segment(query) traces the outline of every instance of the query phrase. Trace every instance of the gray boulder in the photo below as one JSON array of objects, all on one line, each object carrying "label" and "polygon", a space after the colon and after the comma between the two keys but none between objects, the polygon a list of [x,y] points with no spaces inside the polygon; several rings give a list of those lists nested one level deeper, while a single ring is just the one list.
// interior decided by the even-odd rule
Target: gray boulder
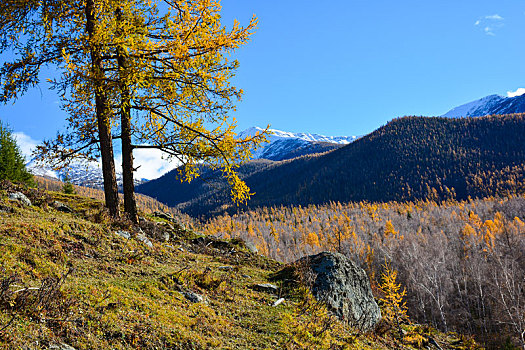
[{"label": "gray boulder", "polygon": [[296,264],[301,268],[311,275],[311,289],[314,296],[317,300],[324,302],[331,311],[340,319],[362,330],[368,330],[374,327],[378,323],[381,318],[380,309],[373,296],[369,280],[365,271],[348,258],[341,254],[328,252],[323,252],[319,254],[302,258]]},{"label": "gray boulder", "polygon": [[19,192],[15,192],[9,194],[8,198],[13,201],[17,201],[21,203],[26,206],[31,206],[32,204],[31,202],[23,193]]},{"label": "gray boulder", "polygon": [[53,203],[53,207],[58,211],[66,213],[72,213],[73,211],[70,207],[63,203],[58,201],[54,201]]}]

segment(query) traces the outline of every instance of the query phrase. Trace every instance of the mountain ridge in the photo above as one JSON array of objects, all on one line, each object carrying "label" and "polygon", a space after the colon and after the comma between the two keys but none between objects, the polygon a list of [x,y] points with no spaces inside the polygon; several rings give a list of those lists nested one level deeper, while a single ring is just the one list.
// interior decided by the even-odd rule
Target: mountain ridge
[{"label": "mountain ridge", "polygon": [[[525,172],[518,171],[525,167],[525,114],[474,118],[414,117],[397,118],[375,131],[344,147],[319,155],[309,155],[289,160],[271,163],[243,178],[255,194],[244,209],[265,206],[323,204],[332,201],[397,201],[427,198],[443,199],[492,196],[525,191],[520,180]],[[149,186],[157,186],[170,201],[166,203],[192,215],[206,215],[239,208],[229,205],[228,188],[224,182],[213,189],[199,194],[189,201],[179,202],[175,194],[181,190],[178,184],[170,182],[150,182]],[[137,191],[156,198],[156,194],[148,191],[142,191],[143,187],[138,186]]]},{"label": "mountain ridge", "polygon": [[493,94],[474,101],[472,101],[454,108],[441,116],[443,117],[450,118],[473,117],[479,117],[489,115],[501,115],[519,113],[525,112],[525,95],[510,97],[505,97],[497,94]]}]

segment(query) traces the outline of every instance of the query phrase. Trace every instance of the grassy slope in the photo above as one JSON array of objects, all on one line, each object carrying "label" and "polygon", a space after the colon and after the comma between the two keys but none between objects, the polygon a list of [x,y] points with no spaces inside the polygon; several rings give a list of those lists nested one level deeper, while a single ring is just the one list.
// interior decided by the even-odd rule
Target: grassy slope
[{"label": "grassy slope", "polygon": [[[248,252],[241,243],[231,242],[216,246],[192,245],[190,240],[196,234],[183,230],[171,230],[168,225],[156,225],[170,231],[173,237],[168,243],[155,242],[152,249],[134,239],[127,240],[115,234],[125,223],[109,224],[101,209],[101,203],[91,199],[52,192],[42,194],[34,193],[30,197],[35,205],[28,208],[7,200],[5,190],[0,190],[0,206],[14,208],[12,213],[0,211],[0,277],[4,284],[0,286],[0,329],[8,325],[0,334],[0,348],[14,348],[47,349],[51,343],[66,343],[78,349],[202,349],[211,348],[234,349],[266,349],[281,348],[294,335],[298,344],[310,320],[306,319],[303,325],[290,325],[282,320],[296,319],[298,302],[286,302],[278,307],[271,306],[278,296],[252,290],[253,283],[266,283],[270,273],[281,267],[279,263]],[[371,349],[384,349],[392,347],[395,341],[387,336],[359,336],[339,324],[333,324],[338,331],[324,341],[342,342],[352,340],[348,348]],[[191,290],[205,296],[209,304],[190,302],[181,294],[185,290]],[[68,204],[75,210],[73,214],[59,213],[48,204],[57,199]],[[435,335],[443,342],[457,341],[457,346],[446,348],[465,348],[466,344],[453,335]],[[305,348],[312,348],[312,339],[303,342]],[[17,280],[9,285],[8,276],[16,276]],[[68,272],[72,272],[62,281],[49,277],[59,278]],[[40,290],[22,290],[26,287],[39,287]],[[232,266],[232,270],[219,269],[220,266]],[[54,282],[59,288],[53,289]]]}]

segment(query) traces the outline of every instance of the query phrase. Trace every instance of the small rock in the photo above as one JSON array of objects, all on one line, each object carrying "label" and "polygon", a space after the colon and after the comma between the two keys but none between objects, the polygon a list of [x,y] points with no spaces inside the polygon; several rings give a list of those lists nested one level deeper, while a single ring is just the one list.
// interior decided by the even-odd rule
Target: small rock
[{"label": "small rock", "polygon": [[285,301],[285,299],[283,298],[281,298],[279,299],[272,304],[272,307],[275,307],[279,305]]},{"label": "small rock", "polygon": [[256,246],[253,242],[246,242],[245,244],[247,249],[251,252],[257,254],[258,252],[258,250]]},{"label": "small rock", "polygon": [[205,303],[204,297],[196,293],[190,291],[186,291],[182,293],[185,297],[187,299],[191,302],[196,303]]},{"label": "small rock", "polygon": [[169,242],[170,238],[170,234],[168,232],[164,231],[165,232],[161,232],[158,238],[162,241],[167,242]]},{"label": "small rock", "polygon": [[250,275],[244,274],[241,276],[244,278],[250,279],[252,277]]},{"label": "small rock", "polygon": [[156,217],[164,219],[170,221],[174,221],[174,219],[172,215],[171,214],[158,211],[155,211],[153,215]]},{"label": "small rock", "polygon": [[153,247],[153,245],[150,239],[140,230],[138,234],[137,232],[136,239],[142,242],[151,248]]},{"label": "small rock", "polygon": [[71,346],[64,343],[59,344],[53,343],[51,343],[48,349],[59,350],[75,350],[75,348]]},{"label": "small rock", "polygon": [[73,211],[70,207],[63,203],[58,201],[54,201],[53,203],[53,207],[58,211],[68,213],[72,213]]},{"label": "small rock", "polygon": [[233,271],[235,269],[231,266],[219,266],[218,269],[223,270],[229,271]]},{"label": "small rock", "polygon": [[32,204],[31,202],[23,193],[19,192],[13,192],[15,193],[10,193],[8,198],[13,201],[18,201],[22,203],[23,205],[27,206],[31,206]]},{"label": "small rock", "polygon": [[115,234],[120,236],[126,239],[130,239],[131,238],[131,234],[129,232],[121,230],[114,232]]},{"label": "small rock", "polygon": [[178,250],[182,252],[184,252],[185,251],[183,247],[179,247]]},{"label": "small rock", "polygon": [[279,288],[275,285],[268,283],[266,283],[262,284],[256,284],[253,288],[259,291],[273,293],[277,294],[279,290]]},{"label": "small rock", "polygon": [[11,207],[4,205],[0,204],[0,212],[11,213],[15,212],[13,211],[15,210]]}]

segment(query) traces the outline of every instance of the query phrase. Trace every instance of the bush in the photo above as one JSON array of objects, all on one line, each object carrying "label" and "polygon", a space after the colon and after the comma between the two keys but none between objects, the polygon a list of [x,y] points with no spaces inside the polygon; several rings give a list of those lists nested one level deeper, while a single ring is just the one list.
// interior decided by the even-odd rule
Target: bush
[{"label": "bush", "polygon": [[10,129],[0,121],[0,180],[7,180],[15,182],[20,182],[28,184],[32,184],[33,180],[33,176],[27,170],[25,166],[25,160],[14,138]]}]

